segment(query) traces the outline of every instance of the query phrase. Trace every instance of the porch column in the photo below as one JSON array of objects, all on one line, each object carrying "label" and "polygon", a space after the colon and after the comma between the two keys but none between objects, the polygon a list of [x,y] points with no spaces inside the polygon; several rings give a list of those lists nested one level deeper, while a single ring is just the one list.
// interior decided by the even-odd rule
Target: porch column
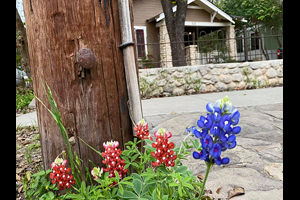
[{"label": "porch column", "polygon": [[228,46],[228,52],[230,59],[235,60],[237,60],[237,50],[235,34],[235,28],[234,30],[235,25],[231,25],[226,27],[226,46]]},{"label": "porch column", "polygon": [[163,19],[161,23],[160,21],[156,26],[157,27],[159,27],[159,34],[160,52],[160,57],[161,67],[165,68],[169,67],[173,67],[172,62],[172,55],[171,50],[170,41],[167,29],[165,22],[165,19]]}]

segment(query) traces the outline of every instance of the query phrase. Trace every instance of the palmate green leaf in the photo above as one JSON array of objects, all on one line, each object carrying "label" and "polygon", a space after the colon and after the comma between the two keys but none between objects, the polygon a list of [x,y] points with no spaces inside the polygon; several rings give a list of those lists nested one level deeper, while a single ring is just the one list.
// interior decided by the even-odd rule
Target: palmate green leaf
[{"label": "palmate green leaf", "polygon": [[140,195],[140,194],[142,190],[142,182],[140,180],[136,179],[133,181],[133,188],[136,193],[136,194]]},{"label": "palmate green leaf", "polygon": [[124,168],[125,169],[127,169],[130,165],[130,163],[129,163],[125,165]]},{"label": "palmate green leaf", "polygon": [[[43,170],[39,172],[32,175],[30,176],[32,177],[41,176],[47,173]],[[50,171],[52,171],[51,169]],[[48,170],[47,169],[47,171],[48,171]]]},{"label": "palmate green leaf", "polygon": [[139,169],[141,167],[136,163],[132,163],[130,164]]},{"label": "palmate green leaf", "polygon": [[172,187],[176,187],[180,185],[179,183],[170,183],[169,186]]},{"label": "palmate green leaf", "polygon": [[136,173],[131,173],[132,178],[135,180],[136,180],[136,179],[141,181],[142,182],[143,181],[140,175]]},{"label": "palmate green leaf", "polygon": [[190,138],[189,138],[192,143],[194,147],[195,148],[199,151],[201,151],[202,150],[200,142],[198,138],[194,140],[193,140]]},{"label": "palmate green leaf", "polygon": [[144,148],[147,149],[151,150],[151,152],[155,152],[156,148],[154,148],[151,146],[145,145]]},{"label": "palmate green leaf", "polygon": [[151,185],[152,184],[147,184],[143,187],[141,196],[143,196],[149,192],[149,188]]},{"label": "palmate green leaf", "polygon": [[182,187],[180,186],[179,185],[178,190],[179,196],[182,197],[183,195],[182,191]]},{"label": "palmate green leaf", "polygon": [[158,166],[158,170],[162,172],[167,175],[167,174],[171,173],[165,168],[167,167],[161,167],[163,166],[159,167]]},{"label": "palmate green leaf", "polygon": [[139,199],[142,200],[152,200],[152,197],[148,195],[144,196],[141,198]]},{"label": "palmate green leaf", "polygon": [[178,167],[175,171],[175,173],[185,173],[187,171],[187,167],[185,166],[182,166]]},{"label": "palmate green leaf", "polygon": [[120,178],[118,171],[114,171],[116,179],[117,179],[119,182]]},{"label": "palmate green leaf", "polygon": [[131,157],[131,162],[134,162],[137,158],[139,155],[140,154],[137,154]]},{"label": "palmate green leaf", "polygon": [[168,195],[164,195],[162,199],[163,200],[168,200]]},{"label": "palmate green leaf", "polygon": [[149,139],[145,139],[144,141],[149,145],[151,146],[153,142],[153,141]]},{"label": "palmate green leaf", "polygon": [[130,199],[130,198],[134,199],[138,199],[139,197],[134,193],[130,191],[124,191],[123,195],[122,193],[121,195],[118,191],[118,196],[123,198]]},{"label": "palmate green leaf", "polygon": [[152,193],[153,200],[154,198],[155,200],[158,199],[157,194],[157,190],[155,188]]},{"label": "palmate green leaf", "polygon": [[189,189],[193,190],[194,188],[191,184],[187,183],[183,183],[182,185],[189,188]]},{"label": "palmate green leaf", "polygon": [[123,195],[124,194],[124,190],[122,185],[120,183],[119,185],[119,189],[121,194]]}]

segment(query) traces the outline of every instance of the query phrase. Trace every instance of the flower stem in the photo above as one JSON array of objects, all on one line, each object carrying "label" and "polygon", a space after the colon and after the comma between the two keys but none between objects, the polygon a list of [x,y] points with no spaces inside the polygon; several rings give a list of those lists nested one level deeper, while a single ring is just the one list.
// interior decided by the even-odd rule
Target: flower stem
[{"label": "flower stem", "polygon": [[205,186],[206,181],[208,177],[209,172],[212,166],[211,162],[210,164],[209,162],[207,165],[207,168],[205,176],[201,190],[200,195],[199,194],[200,200],[201,200],[201,198],[203,194]]},{"label": "flower stem", "polygon": [[179,155],[180,155],[183,144],[183,141],[184,141],[190,136],[194,134],[190,133],[183,139],[183,140],[181,144],[178,154]]}]

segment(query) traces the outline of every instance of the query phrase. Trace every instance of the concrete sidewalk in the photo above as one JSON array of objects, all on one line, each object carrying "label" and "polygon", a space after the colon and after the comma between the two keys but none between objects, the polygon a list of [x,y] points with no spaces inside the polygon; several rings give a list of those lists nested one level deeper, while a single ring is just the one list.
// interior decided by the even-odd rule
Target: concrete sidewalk
[{"label": "concrete sidewalk", "polygon": [[[144,117],[151,116],[169,114],[175,114],[195,112],[205,112],[205,107],[208,102],[213,102],[226,96],[227,95],[235,107],[241,107],[270,104],[283,103],[283,87],[275,87],[273,88],[267,88],[251,90],[245,90],[225,92],[211,93],[202,94],[185,96],[169,97],[163,98],[157,98],[142,100],[143,115]],[[36,111],[29,113],[20,115],[16,117],[16,127],[19,125],[23,126],[34,125],[38,125],[37,120]]]},{"label": "concrete sidewalk", "polygon": [[283,103],[283,87],[276,87],[272,88],[266,88],[251,90],[244,90],[224,92],[212,93],[200,94],[196,95],[182,96],[162,98],[157,98],[142,100],[143,116],[147,117],[148,116],[176,113],[178,114],[180,113],[201,112],[205,111],[206,105],[209,101],[210,102],[214,103],[215,101],[224,97],[227,95],[235,107],[241,107],[261,105],[272,104]]}]

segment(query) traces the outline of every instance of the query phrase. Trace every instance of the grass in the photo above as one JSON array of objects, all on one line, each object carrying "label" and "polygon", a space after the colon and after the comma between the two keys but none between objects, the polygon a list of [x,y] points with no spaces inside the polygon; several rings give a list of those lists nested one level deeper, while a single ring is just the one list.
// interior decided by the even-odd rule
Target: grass
[{"label": "grass", "polygon": [[32,89],[30,89],[22,87],[16,87],[16,110],[22,109],[20,110],[26,109],[34,97],[34,93]]}]

